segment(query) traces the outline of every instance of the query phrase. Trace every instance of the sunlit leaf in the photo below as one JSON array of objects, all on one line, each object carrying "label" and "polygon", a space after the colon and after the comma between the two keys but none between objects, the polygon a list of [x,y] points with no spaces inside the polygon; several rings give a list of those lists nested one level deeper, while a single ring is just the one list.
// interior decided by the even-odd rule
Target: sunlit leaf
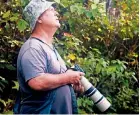
[{"label": "sunlit leaf", "polygon": [[54,0],[55,2],[60,3],[60,0]]},{"label": "sunlit leaf", "polygon": [[18,19],[18,17],[12,17],[11,16],[10,21],[17,21]]},{"label": "sunlit leaf", "polygon": [[1,101],[4,105],[5,106],[6,106],[6,102],[4,100],[0,99],[0,103]]},{"label": "sunlit leaf", "polygon": [[73,13],[78,10],[77,9],[73,4],[71,7],[70,5],[70,11]]},{"label": "sunlit leaf", "polygon": [[94,0],[94,3],[97,4],[99,3],[99,0]]},{"label": "sunlit leaf", "polygon": [[10,15],[11,11],[9,10],[5,13],[4,13],[2,17],[4,18],[8,18]]},{"label": "sunlit leaf", "polygon": [[13,81],[15,85],[15,86],[12,87],[12,89],[17,89],[18,91],[19,87],[19,83],[17,81]]},{"label": "sunlit leaf", "polygon": [[92,4],[91,7],[92,9],[96,9],[97,7],[97,5],[96,4]]}]

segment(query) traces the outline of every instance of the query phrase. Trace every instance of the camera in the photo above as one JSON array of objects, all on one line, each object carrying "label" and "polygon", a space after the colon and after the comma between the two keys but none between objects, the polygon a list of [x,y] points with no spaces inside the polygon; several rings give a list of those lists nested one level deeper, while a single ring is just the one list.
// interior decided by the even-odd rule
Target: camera
[{"label": "camera", "polygon": [[[105,112],[111,105],[109,101],[94,87],[84,76],[82,76],[81,81],[81,83],[85,90],[84,94],[88,97],[90,97],[93,101],[96,106],[101,112]],[[72,69],[76,71],[84,72],[82,68],[78,67],[80,66],[76,64]]]}]

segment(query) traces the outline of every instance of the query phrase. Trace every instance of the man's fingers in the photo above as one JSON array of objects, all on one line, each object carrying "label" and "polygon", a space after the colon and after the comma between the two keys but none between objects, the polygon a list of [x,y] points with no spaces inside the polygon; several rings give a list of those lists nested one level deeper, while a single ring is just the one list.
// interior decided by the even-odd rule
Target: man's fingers
[{"label": "man's fingers", "polygon": [[84,88],[85,87],[81,86],[81,92],[84,93]]},{"label": "man's fingers", "polygon": [[74,84],[73,87],[76,92],[83,93],[84,91],[84,87],[82,85],[78,84]]},{"label": "man's fingers", "polygon": [[86,73],[80,72],[80,76],[84,76],[85,74]]}]

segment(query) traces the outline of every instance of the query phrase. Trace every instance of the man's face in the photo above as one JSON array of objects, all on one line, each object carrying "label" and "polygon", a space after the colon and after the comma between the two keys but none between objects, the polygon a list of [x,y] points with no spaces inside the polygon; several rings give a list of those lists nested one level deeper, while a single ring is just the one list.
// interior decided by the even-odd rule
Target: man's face
[{"label": "man's face", "polygon": [[57,16],[58,15],[58,11],[57,13],[53,7],[51,7],[45,11],[40,17],[39,19],[42,21],[43,26],[55,27],[59,28],[60,26],[59,20]]}]

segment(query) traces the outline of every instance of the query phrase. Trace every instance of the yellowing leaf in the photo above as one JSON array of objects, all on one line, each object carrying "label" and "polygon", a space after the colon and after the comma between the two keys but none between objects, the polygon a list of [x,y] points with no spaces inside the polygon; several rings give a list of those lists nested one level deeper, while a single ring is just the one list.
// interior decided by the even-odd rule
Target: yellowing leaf
[{"label": "yellowing leaf", "polygon": [[64,32],[64,36],[68,37],[72,37],[72,34]]},{"label": "yellowing leaf", "polygon": [[75,60],[76,58],[74,54],[69,54],[68,57],[70,60]]},{"label": "yellowing leaf", "polygon": [[89,41],[91,39],[88,37],[84,37],[84,39]]},{"label": "yellowing leaf", "polygon": [[127,4],[123,4],[122,6],[125,11],[127,8]]}]

